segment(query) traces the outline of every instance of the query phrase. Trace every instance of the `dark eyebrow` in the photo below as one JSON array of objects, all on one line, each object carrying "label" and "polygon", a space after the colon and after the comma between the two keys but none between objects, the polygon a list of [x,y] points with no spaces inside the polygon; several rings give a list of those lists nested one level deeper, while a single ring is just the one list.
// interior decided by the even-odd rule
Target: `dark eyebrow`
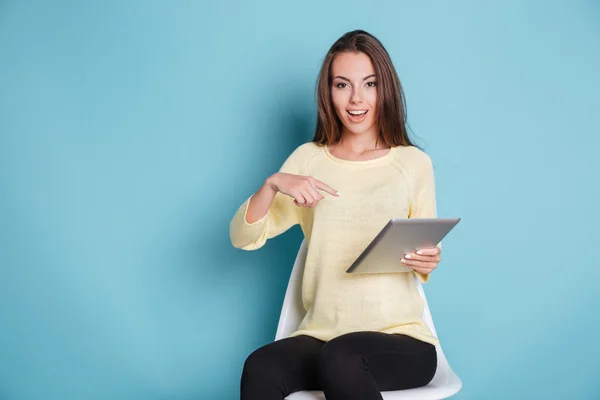
[{"label": "dark eyebrow", "polygon": [[[336,79],[338,78],[349,82],[351,81],[347,78],[342,76],[337,76],[333,78]],[[372,74],[367,76],[362,80],[364,81],[368,79],[376,76],[376,74]]]}]

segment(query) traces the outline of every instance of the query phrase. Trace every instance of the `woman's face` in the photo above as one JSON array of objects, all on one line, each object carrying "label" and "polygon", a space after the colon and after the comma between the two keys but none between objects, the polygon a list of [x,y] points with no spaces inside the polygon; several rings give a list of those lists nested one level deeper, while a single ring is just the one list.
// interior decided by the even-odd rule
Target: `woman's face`
[{"label": "woman's face", "polygon": [[332,84],[331,91],[332,101],[337,114],[345,128],[343,133],[363,134],[367,133],[377,137],[377,121],[376,108],[377,92],[375,70],[369,57],[364,53],[345,52],[337,55],[333,60],[331,68]]}]

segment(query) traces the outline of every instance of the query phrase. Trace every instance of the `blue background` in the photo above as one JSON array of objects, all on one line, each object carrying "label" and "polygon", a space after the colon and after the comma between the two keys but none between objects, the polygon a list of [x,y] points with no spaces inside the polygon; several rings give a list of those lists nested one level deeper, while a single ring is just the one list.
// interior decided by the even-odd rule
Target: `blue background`
[{"label": "blue background", "polygon": [[320,63],[330,45],[346,31],[362,28],[378,36],[390,52],[405,88],[410,125],[435,163],[440,217],[461,216],[463,221],[445,242],[443,262],[425,287],[438,331],[449,361],[465,384],[456,399],[598,399],[599,324],[597,318],[600,259],[597,249],[599,146],[600,3],[596,1],[394,1],[369,3],[356,1],[252,2],[133,1],[123,2],[22,2],[0,1],[0,399],[236,399],[243,362],[252,350],[273,340],[287,281],[302,236],[298,226],[254,253],[231,248],[228,224],[237,207],[273,173],[296,146],[311,139],[315,122],[314,85]]}]

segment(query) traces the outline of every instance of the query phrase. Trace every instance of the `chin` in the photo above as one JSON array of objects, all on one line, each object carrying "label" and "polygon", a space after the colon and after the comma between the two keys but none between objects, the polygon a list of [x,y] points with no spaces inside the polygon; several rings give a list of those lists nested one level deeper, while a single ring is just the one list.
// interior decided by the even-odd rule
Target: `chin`
[{"label": "chin", "polygon": [[345,129],[349,132],[356,135],[360,135],[372,129],[374,124],[370,123],[372,124],[368,124],[360,125],[352,124],[344,125]]}]

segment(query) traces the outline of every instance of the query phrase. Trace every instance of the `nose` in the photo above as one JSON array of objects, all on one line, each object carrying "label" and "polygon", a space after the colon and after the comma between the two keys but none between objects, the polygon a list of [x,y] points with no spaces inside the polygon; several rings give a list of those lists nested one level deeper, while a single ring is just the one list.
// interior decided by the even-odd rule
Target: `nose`
[{"label": "nose", "polygon": [[362,94],[361,90],[360,85],[356,85],[352,92],[350,100],[350,102],[355,104],[357,103],[361,103],[362,101]]}]

